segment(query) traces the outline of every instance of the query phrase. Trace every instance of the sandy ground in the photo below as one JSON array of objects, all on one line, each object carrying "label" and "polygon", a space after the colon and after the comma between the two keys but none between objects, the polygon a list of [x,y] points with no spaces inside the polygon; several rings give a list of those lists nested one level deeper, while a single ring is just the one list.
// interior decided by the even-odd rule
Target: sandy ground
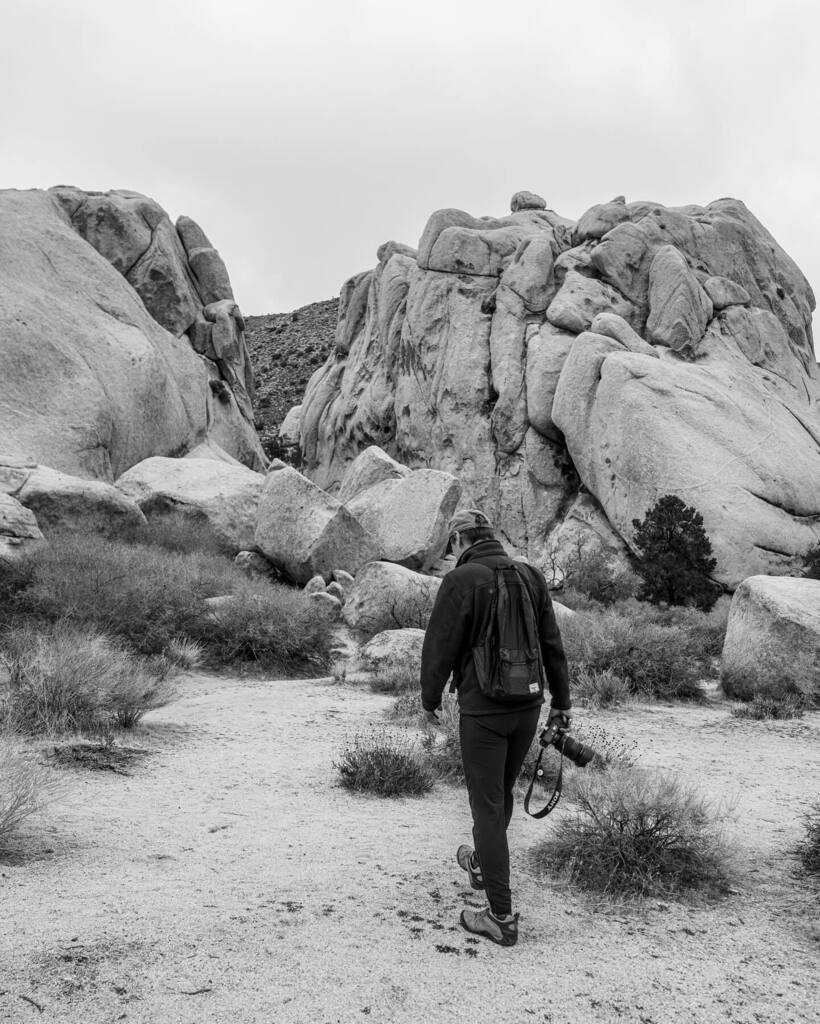
[{"label": "sandy ground", "polygon": [[726,704],[698,707],[655,705],[576,716],[637,739],[643,765],[662,764],[693,776],[707,792],[736,803],[730,832],[739,843],[739,890],[720,904],[694,907],[665,901],[616,906],[578,897],[531,872],[527,850],[569,811],[564,802],[545,825],[516,812],[511,828],[515,902],[522,915],[519,946],[506,950],[468,935],[457,926],[458,910],[467,902],[480,905],[454,861],[455,847],[471,835],[465,792],[442,784],[424,799],[385,800],[349,794],[337,785],[332,763],[350,733],[380,718],[391,699],[326,681],[260,681],[195,675],[183,678],[177,702],[149,716],[133,740],[152,751],[128,776],[70,769],[65,799],[28,823],[15,854],[0,863],[0,1021],[251,1024],[380,1021],[638,1022],[646,1024],[673,1022],[807,1022],[820,1020],[820,931],[818,886],[795,874],[797,859],[788,852],[801,833],[799,815],[820,790],[820,714],[792,723],[744,723],[730,717]]}]

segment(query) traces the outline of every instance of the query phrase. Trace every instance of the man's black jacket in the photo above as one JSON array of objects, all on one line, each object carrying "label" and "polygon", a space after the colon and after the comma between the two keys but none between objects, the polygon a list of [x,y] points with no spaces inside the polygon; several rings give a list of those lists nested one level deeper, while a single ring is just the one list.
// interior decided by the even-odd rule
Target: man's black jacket
[{"label": "man's black jacket", "polygon": [[[478,715],[516,712],[543,704],[545,699],[540,696],[532,701],[501,703],[486,697],[478,688],[471,650],[483,640],[477,633],[495,589],[495,569],[509,565],[510,559],[499,542],[485,539],[473,545],[461,555],[455,568],[444,577],[435,602],[423,644],[421,673],[422,705],[428,711],[439,707],[446,682],[451,673],[457,690],[461,714]],[[523,561],[516,565],[524,572],[535,602],[542,656],[553,707],[565,711],[571,707],[567,663],[546,582],[541,571]]]}]

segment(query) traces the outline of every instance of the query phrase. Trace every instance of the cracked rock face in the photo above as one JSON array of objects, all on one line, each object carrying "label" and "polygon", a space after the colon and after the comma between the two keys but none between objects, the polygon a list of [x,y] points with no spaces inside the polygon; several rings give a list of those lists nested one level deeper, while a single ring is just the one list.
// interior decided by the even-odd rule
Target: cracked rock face
[{"label": "cracked rock face", "polygon": [[218,256],[191,220],[183,236],[200,261],[191,265],[183,238],[156,202],[132,192],[90,193],[63,187],[48,191],[0,191],[0,350],[4,387],[0,402],[0,434],[3,450],[78,477],[112,481],[131,466],[153,455],[180,455],[208,438],[253,468],[263,468],[265,461],[251,420],[252,378],[244,349],[243,324],[230,294],[221,296],[209,321],[205,312],[214,308],[198,291],[207,260],[211,261],[210,281],[219,280]]},{"label": "cracked rock face", "polygon": [[632,525],[663,493],[675,493],[702,513],[718,562],[716,578],[731,588],[750,573],[785,573],[820,536],[820,380],[811,340],[812,291],[798,268],[742,203],[731,199],[674,209],[620,198],[592,208],[575,223],[536,203],[516,198],[507,218],[478,218],[452,208],[432,214],[416,251],[393,242],[380,247],[378,267],[354,277],[342,290],[335,350],[309,382],[300,413],[304,471],[324,489],[335,491],[356,454],[375,443],[407,467],[446,470],[462,481],[462,504],[484,508],[513,547],[543,564],[581,490],[596,511],[590,537],[612,551],[632,542]]}]

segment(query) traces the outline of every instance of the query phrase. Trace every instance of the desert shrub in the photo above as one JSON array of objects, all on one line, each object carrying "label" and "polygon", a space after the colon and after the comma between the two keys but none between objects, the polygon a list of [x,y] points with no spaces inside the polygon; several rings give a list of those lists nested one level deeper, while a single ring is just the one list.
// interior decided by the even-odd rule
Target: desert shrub
[{"label": "desert shrub", "polygon": [[326,670],[331,664],[333,652],[331,621],[327,613],[302,592],[278,583],[261,580],[237,579],[233,581],[232,599],[198,620],[193,628],[196,636],[223,662],[241,660],[259,663],[260,667],[293,670]]},{"label": "desert shrub", "polygon": [[615,601],[636,596],[641,586],[641,580],[636,574],[613,559],[609,558],[599,549],[588,550],[580,549],[567,562],[564,568],[564,587],[607,606]]},{"label": "desert shrub", "polygon": [[712,547],[703,527],[703,518],[694,508],[687,506],[676,496],[668,494],[659,499],[647,512],[643,520],[633,519],[634,543],[641,554],[635,568],[644,581],[639,597],[654,603],[691,604],[708,611],[714,604],[720,592],[710,577],[717,564],[712,555]]},{"label": "desert shrub", "polygon": [[37,625],[27,622],[8,627],[0,637],[0,654],[8,670],[7,694],[1,707],[6,726],[33,734],[56,734],[70,732],[105,734],[117,727],[128,728],[136,724],[145,712],[168,702],[173,694],[170,682],[171,665],[165,658],[143,658],[133,655],[118,641],[97,631],[61,620],[54,623]]},{"label": "desert shrub", "polygon": [[53,536],[48,545],[27,556],[31,561],[31,581],[15,596],[14,609],[17,614],[33,615],[50,620],[65,618],[126,639],[138,652],[159,655],[173,639],[182,635],[196,637],[202,619],[204,598],[230,592],[237,578],[229,561],[223,557],[205,553],[178,554],[163,548],[127,543],[92,535],[63,534]]},{"label": "desert shrub", "polygon": [[815,802],[805,813],[803,817],[805,836],[798,846],[798,853],[804,867],[812,873],[820,873],[820,802]]},{"label": "desert shrub", "polygon": [[698,699],[703,695],[698,681],[703,672],[703,656],[698,638],[683,626],[665,626],[616,609],[600,612],[579,612],[561,628],[562,637],[573,679],[583,672],[594,673],[609,671],[628,684],[631,693],[645,698],[654,697],[665,699]]},{"label": "desert shrub", "polygon": [[461,753],[459,729],[459,714],[457,700],[444,700],[438,714],[439,723],[437,728],[429,728],[420,741],[425,764],[437,779],[453,782],[464,782],[464,774]]},{"label": "desert shrub", "polygon": [[403,724],[424,724],[423,711],[418,693],[408,692],[398,693],[395,699],[385,710],[385,716],[392,721]]},{"label": "desert shrub", "polygon": [[428,768],[418,756],[414,745],[408,737],[385,730],[374,730],[366,734],[356,734],[342,750],[333,767],[338,770],[343,787],[355,791],[368,792],[383,796],[422,795],[432,789],[433,777]]},{"label": "desert shrub", "polygon": [[747,703],[735,704],[731,709],[731,713],[735,718],[755,720],[786,720],[803,717],[805,710],[806,702],[795,696],[788,696],[781,699],[765,695],[756,695]]},{"label": "desert shrub", "polygon": [[393,664],[375,670],[371,676],[369,682],[370,689],[378,693],[397,694],[402,693],[415,694],[418,705],[420,697],[420,686],[418,666]]},{"label": "desert shrub", "polygon": [[55,787],[53,776],[38,763],[34,752],[25,750],[10,733],[0,733],[0,851],[4,848],[9,838],[30,815],[38,810],[54,795]]},{"label": "desert shrub", "polygon": [[632,694],[629,683],[610,669],[591,669],[583,664],[572,678],[572,693],[574,701],[588,707],[604,708],[619,704],[630,698]]},{"label": "desert shrub", "polygon": [[675,775],[631,769],[587,773],[576,777],[574,813],[563,816],[558,829],[534,850],[535,866],[559,871],[576,887],[617,897],[674,896],[691,891],[703,891],[713,896],[728,889],[731,861],[720,827],[721,811]]},{"label": "desert shrub", "polygon": [[810,579],[820,580],[820,542],[818,544],[808,549],[804,554],[802,560],[803,576]]}]

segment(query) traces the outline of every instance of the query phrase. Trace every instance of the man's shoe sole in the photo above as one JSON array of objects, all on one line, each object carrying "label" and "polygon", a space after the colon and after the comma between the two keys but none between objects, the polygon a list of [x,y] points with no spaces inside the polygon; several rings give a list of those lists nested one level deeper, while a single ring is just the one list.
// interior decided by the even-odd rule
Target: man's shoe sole
[{"label": "man's shoe sole", "polygon": [[[461,868],[467,872],[468,878],[472,889],[482,891],[486,888],[482,878],[479,882],[475,877],[475,870],[470,866],[469,861],[473,851],[464,844],[458,848],[456,856],[457,862]],[[468,866],[462,864],[460,855],[463,850],[469,851],[465,859]]]}]

